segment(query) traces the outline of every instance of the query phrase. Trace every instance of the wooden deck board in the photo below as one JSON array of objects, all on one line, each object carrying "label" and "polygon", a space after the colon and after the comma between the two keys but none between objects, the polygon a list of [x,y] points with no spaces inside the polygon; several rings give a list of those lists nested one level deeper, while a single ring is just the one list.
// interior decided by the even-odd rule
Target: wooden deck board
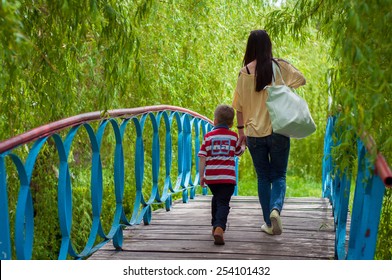
[{"label": "wooden deck board", "polygon": [[116,251],[110,242],[104,246],[90,257],[91,260],[101,260],[105,259],[120,260],[143,259],[149,260],[160,259],[251,259],[282,260],[297,259],[301,260],[314,259],[334,259],[334,230],[332,212],[327,200],[319,198],[287,198],[282,212],[283,234],[279,236],[271,236],[261,232],[260,227],[263,222],[259,203],[257,197],[233,197],[225,237],[226,244],[222,246],[213,245],[210,222],[210,196],[198,196],[188,203],[175,202],[170,212],[160,209],[153,213],[151,225],[138,225],[126,228],[124,232],[124,239],[122,251]]}]

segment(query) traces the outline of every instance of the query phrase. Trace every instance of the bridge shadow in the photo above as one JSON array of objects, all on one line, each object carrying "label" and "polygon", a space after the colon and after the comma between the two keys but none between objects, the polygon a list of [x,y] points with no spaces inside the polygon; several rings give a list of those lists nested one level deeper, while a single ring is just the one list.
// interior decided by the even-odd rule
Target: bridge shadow
[{"label": "bridge shadow", "polygon": [[319,198],[287,198],[282,213],[283,233],[279,236],[270,236],[260,231],[260,227],[263,221],[260,206],[257,197],[251,197],[237,196],[232,198],[227,230],[225,234],[226,245],[222,246],[214,246],[211,232],[210,219],[210,204],[211,196],[200,196],[185,204],[179,201],[174,202],[171,211],[167,212],[163,208],[155,211],[150,225],[139,225],[128,227],[124,230],[124,240],[122,250],[117,252],[111,242],[105,245],[91,256],[89,260],[119,260],[144,259],[148,260],[183,259],[236,259],[241,260],[250,259],[283,260],[297,259],[301,260],[322,259],[334,259],[334,246],[335,242],[334,223],[331,208],[327,199]]}]

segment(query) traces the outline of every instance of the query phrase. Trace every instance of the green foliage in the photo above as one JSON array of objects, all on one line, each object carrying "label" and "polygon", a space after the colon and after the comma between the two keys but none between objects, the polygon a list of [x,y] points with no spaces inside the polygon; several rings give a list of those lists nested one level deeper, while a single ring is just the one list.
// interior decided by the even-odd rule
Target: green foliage
[{"label": "green foliage", "polygon": [[[152,1],[107,1],[103,0],[81,1],[68,0],[50,1],[15,1],[0,1],[0,90],[2,98],[0,102],[0,139],[5,139],[46,123],[81,113],[119,107],[120,99],[127,91],[134,65],[137,43],[134,31],[148,12]],[[40,155],[43,159],[37,161],[31,185],[35,208],[35,223],[34,258],[43,259],[56,259],[60,247],[57,209],[56,166],[56,155],[45,148]],[[71,156],[73,161],[80,163],[75,165],[84,169],[73,169],[73,224],[72,233],[75,249],[79,251],[84,248],[91,226],[91,199],[89,178],[85,171],[91,167],[88,150],[75,148]],[[8,177],[10,201],[10,218],[13,224],[18,181],[12,174]],[[106,195],[106,190],[111,188],[105,186],[105,200],[103,204],[103,216],[107,217],[113,208],[112,197]],[[105,230],[109,228],[110,219],[106,219],[109,225],[103,225]]]},{"label": "green foliage", "polygon": [[[1,27],[0,31],[1,39],[0,57],[1,65],[0,90],[4,98],[1,105],[2,111],[0,126],[0,139],[4,139],[23,132],[27,129],[82,112],[101,110],[119,106],[119,99],[128,91],[129,77],[133,71],[134,60],[132,59],[137,51],[137,44],[134,31],[147,12],[151,1],[116,1],[94,0],[82,1],[70,0],[48,1],[44,0],[34,1],[3,1],[0,5]],[[10,110],[5,111],[4,108],[18,108],[18,111]]]},{"label": "green foliage", "polygon": [[[1,117],[0,139],[4,139],[45,123],[82,112],[124,107],[134,107],[163,103],[185,107],[211,117],[217,103],[231,103],[236,80],[241,64],[247,37],[250,30],[263,27],[265,15],[270,8],[262,1],[247,3],[240,1],[187,1],[183,2],[173,1],[77,1],[43,1],[25,1],[22,6],[15,0],[7,10],[12,24],[5,24],[3,45],[7,46],[3,51],[2,61],[15,61],[12,65],[6,67],[3,72],[14,74],[13,78],[3,78],[2,91],[9,93],[1,108],[19,108],[18,112],[5,109]],[[293,144],[291,156],[292,166],[303,174],[307,172],[316,178],[321,172],[320,165],[323,129],[325,125],[326,96],[322,93],[326,91],[323,81],[328,64],[309,63],[306,54],[325,62],[322,50],[325,46],[313,36],[306,45],[300,45],[289,38],[283,42],[273,37],[275,55],[293,62],[307,77],[308,85],[301,93],[313,102],[311,108],[319,128],[318,132],[310,138]],[[318,157],[312,160],[318,164],[309,165],[305,154],[299,151],[305,148]],[[243,162],[242,169],[252,164],[248,156]],[[22,34],[19,40],[16,34]],[[13,53],[6,52],[7,48]]]},{"label": "green foliage", "polygon": [[[306,0],[288,1],[287,5],[281,9],[277,9],[269,14],[267,26],[271,33],[283,39],[288,34],[304,43],[310,36],[309,31],[314,26],[317,30],[317,34],[331,46],[327,49],[331,66],[328,76],[328,93],[332,100],[332,105],[329,109],[330,114],[339,114],[337,128],[340,133],[336,141],[341,144],[333,150],[336,165],[341,169],[352,170],[356,155],[356,138],[366,133],[373,137],[378,145],[378,150],[382,152],[389,163],[392,157],[391,140],[392,101],[391,92],[392,71],[389,61],[392,56],[392,34],[387,30],[392,18],[392,2],[388,0],[380,1],[363,1]],[[391,259],[391,252],[382,248],[389,248],[388,241],[390,230],[390,213],[392,209],[387,195],[383,207],[383,213],[377,253],[377,258],[384,259]],[[371,154],[371,158],[375,159],[375,154]]]},{"label": "green foliage", "polygon": [[[328,0],[322,1],[314,0],[312,1],[296,1],[295,5],[288,5],[282,9],[269,13],[267,27],[274,34],[281,37],[289,34],[304,41],[309,39],[309,27],[316,26],[319,36],[328,42],[331,47],[326,49],[329,53],[329,58],[332,65],[329,72],[329,93],[332,98],[332,106],[329,111],[330,113],[341,112],[339,123],[343,131],[351,126],[350,134],[356,134],[360,135],[365,131],[374,137],[381,151],[389,158],[391,149],[390,133],[391,111],[391,78],[392,72],[388,63],[392,51],[391,34],[386,30],[391,18],[392,1],[340,1]],[[342,135],[342,144],[347,144],[351,146],[352,137],[348,135]]]},{"label": "green foliage", "polygon": [[[283,58],[293,63],[306,77],[307,85],[298,91],[307,100],[318,128],[315,134],[305,139],[292,141],[289,165],[288,182],[298,182],[302,185],[312,185],[301,194],[313,195],[314,182],[320,179],[325,122],[329,113],[342,112],[339,122],[343,131],[342,144],[336,152],[341,166],[352,166],[353,159],[342,156],[353,153],[354,131],[366,131],[373,135],[387,159],[391,159],[392,141],[390,137],[391,117],[391,72],[388,62],[391,56],[391,35],[388,30],[391,19],[391,1],[345,1],[319,0],[285,1],[285,6],[268,5],[271,1],[223,1],[189,0],[179,1],[123,0],[56,0],[13,0],[0,2],[0,90],[2,98],[0,102],[0,139],[5,139],[46,123],[84,112],[150,105],[167,104],[185,107],[211,118],[216,105],[231,102],[249,31],[258,28],[267,29],[272,38],[274,56]],[[91,200],[89,167],[92,161],[86,134],[82,134],[71,153],[74,223],[72,232],[77,251],[83,248],[89,233],[92,211],[87,204]],[[36,165],[37,181],[41,187],[34,189],[34,201],[44,204],[37,212],[42,223],[56,218],[48,216],[55,214],[55,180],[54,162],[41,161]],[[103,227],[106,233],[111,225],[110,215],[114,210],[112,136],[109,132],[102,148],[104,175]],[[134,138],[130,137],[124,146],[126,172],[124,202],[127,217],[132,216],[135,184],[134,175]],[[40,248],[47,247],[53,254],[44,253],[34,258],[53,258],[59,247],[58,241],[46,245],[47,236],[58,236],[58,229],[49,229],[37,221],[37,237],[43,232],[43,240],[34,245]],[[240,182],[255,182],[255,174],[250,156],[247,151],[240,161]],[[146,141],[144,195],[147,200],[151,189],[151,142]],[[9,194],[17,195],[16,180],[11,174]],[[176,181],[176,151],[173,150],[172,182]],[[159,189],[163,188],[164,163],[161,162]],[[160,131],[160,143],[163,148],[164,138]],[[332,97],[332,106],[328,107],[328,96]],[[52,198],[50,203],[43,198],[47,195]],[[11,209],[16,202],[10,201]],[[302,193],[294,192],[293,197]],[[46,178],[45,174],[54,174]]]},{"label": "green foliage", "polygon": [[[271,9],[259,2],[245,3],[241,1],[204,1],[188,1],[188,5],[174,1],[155,3],[149,16],[140,28],[137,37],[141,39],[137,62],[139,76],[132,81],[131,99],[133,104],[143,105],[161,103],[183,106],[212,118],[215,106],[220,103],[231,104],[234,89],[244,53],[247,37],[251,29],[263,28],[265,15]],[[288,37],[284,41],[274,37],[274,55],[289,60],[303,72],[307,79],[308,85],[298,92],[309,101],[311,109],[319,129],[317,133],[306,139],[299,141],[293,140],[289,166],[302,175],[307,174],[314,178],[320,177],[324,128],[327,114],[327,86],[325,82],[325,74],[330,66],[324,51],[326,44],[318,40],[315,31],[309,31],[311,34],[306,44],[300,44]],[[250,155],[246,154],[241,160],[241,170],[253,169]],[[254,178],[254,173],[242,172],[241,179]],[[315,60],[322,63],[310,63]]]},{"label": "green foliage", "polygon": [[[320,187],[321,183],[317,181],[313,181],[312,178],[304,178],[301,176],[291,175],[287,177],[287,182],[286,197],[321,197],[321,189]],[[239,196],[258,196],[257,187],[257,181],[251,178],[247,180],[241,180],[239,183]]]},{"label": "green foliage", "polygon": [[391,259],[392,253],[392,241],[390,237],[392,234],[392,215],[391,211],[392,207],[392,190],[388,188],[384,197],[383,209],[382,210],[380,223],[378,232],[379,236],[377,243],[377,249],[375,259]]}]

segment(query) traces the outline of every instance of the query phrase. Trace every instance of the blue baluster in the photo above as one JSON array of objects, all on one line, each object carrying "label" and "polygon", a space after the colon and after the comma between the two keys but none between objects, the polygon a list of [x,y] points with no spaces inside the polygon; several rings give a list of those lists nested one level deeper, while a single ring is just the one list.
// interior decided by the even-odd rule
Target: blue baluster
[{"label": "blue baluster", "polygon": [[8,200],[7,183],[6,178],[6,174],[5,155],[0,155],[0,210],[1,208],[0,215],[0,260],[9,260],[12,258],[11,251],[11,243],[9,215]]},{"label": "blue baluster", "polygon": [[366,149],[361,140],[358,143],[358,173],[352,216],[350,239],[349,244],[348,259],[365,259],[369,260],[374,258],[376,246],[378,228],[381,214],[382,202],[385,190],[385,185],[378,176],[374,175],[374,166],[367,157]]}]

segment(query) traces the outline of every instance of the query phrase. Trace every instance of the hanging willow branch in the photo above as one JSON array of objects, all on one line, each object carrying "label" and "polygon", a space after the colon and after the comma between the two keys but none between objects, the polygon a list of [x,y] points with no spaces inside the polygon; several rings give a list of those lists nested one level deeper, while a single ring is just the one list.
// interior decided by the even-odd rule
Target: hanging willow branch
[{"label": "hanging willow branch", "polygon": [[[135,29],[150,11],[152,0],[136,1],[77,0],[27,0],[22,3],[18,1],[0,1],[0,65],[2,65],[2,74],[0,78],[0,86],[1,96],[7,96],[1,101],[2,112],[8,112],[7,116],[3,115],[0,121],[0,139],[8,138],[27,129],[83,111],[102,110],[115,106],[116,95],[124,94],[127,90],[134,54],[137,50]],[[9,112],[6,108],[19,108],[19,111]]]}]

